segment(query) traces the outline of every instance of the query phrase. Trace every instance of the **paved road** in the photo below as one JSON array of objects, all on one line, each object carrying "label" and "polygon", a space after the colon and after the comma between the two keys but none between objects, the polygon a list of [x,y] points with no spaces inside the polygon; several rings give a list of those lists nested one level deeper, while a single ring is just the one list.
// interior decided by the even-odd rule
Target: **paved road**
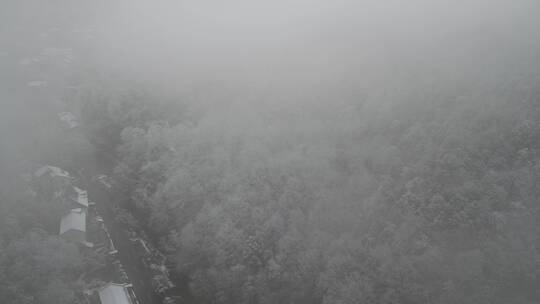
[{"label": "paved road", "polygon": [[140,304],[160,304],[160,298],[153,291],[151,285],[151,274],[144,269],[146,269],[136,254],[136,249],[128,237],[115,221],[113,216],[112,207],[113,205],[112,196],[103,185],[93,182],[87,182],[88,195],[90,200],[96,202],[96,206],[98,211],[103,218],[108,229],[115,246],[118,251],[118,256],[132,284]]}]

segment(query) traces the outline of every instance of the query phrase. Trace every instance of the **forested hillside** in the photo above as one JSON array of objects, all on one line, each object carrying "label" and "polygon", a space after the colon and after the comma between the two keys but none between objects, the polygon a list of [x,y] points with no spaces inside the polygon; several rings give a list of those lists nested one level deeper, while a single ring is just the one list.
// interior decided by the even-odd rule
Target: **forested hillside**
[{"label": "forested hillside", "polygon": [[[117,152],[118,160],[113,175],[133,207],[177,263],[176,272],[189,278],[191,291],[201,303],[533,303],[540,298],[538,292],[539,178],[540,92],[536,76],[503,75],[487,84],[461,83],[463,90],[454,90],[452,84],[433,82],[406,92],[389,88],[384,92],[366,92],[374,97],[313,103],[308,107],[238,104],[201,106],[177,102],[175,109],[145,93],[103,103],[87,103],[88,122],[96,122],[91,135],[113,144],[106,149]],[[115,126],[116,134],[107,134],[109,123]]]}]

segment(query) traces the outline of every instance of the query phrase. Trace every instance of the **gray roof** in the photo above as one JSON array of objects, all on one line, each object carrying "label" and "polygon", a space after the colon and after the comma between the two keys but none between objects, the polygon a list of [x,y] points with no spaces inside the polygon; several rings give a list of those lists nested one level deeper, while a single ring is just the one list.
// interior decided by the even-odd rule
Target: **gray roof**
[{"label": "gray roof", "polygon": [[76,202],[81,205],[85,207],[88,207],[88,198],[87,191],[85,190],[83,190],[77,187],[74,187],[75,193],[76,191],[77,196],[75,199]]},{"label": "gray roof", "polygon": [[52,166],[47,165],[42,167],[35,172],[35,176],[40,177],[44,175],[44,174],[48,174],[52,176],[56,176],[65,177],[69,178],[70,177],[68,172],[58,167]]},{"label": "gray roof", "polygon": [[86,230],[86,212],[79,208],[77,209],[73,209],[61,219],[60,228],[60,235],[70,230],[77,230],[85,232]]},{"label": "gray roof", "polygon": [[102,304],[132,304],[130,297],[127,290],[124,285],[120,284],[113,283],[109,283],[101,289],[99,291],[99,296]]}]

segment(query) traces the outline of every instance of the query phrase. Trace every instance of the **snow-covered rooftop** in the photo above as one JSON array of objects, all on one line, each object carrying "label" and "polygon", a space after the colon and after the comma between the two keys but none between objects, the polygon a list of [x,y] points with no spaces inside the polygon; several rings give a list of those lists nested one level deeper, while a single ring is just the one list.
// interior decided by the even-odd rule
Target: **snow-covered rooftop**
[{"label": "snow-covered rooftop", "polygon": [[76,209],[73,209],[61,219],[60,228],[60,235],[70,230],[86,231],[86,212],[80,208]]},{"label": "snow-covered rooftop", "polygon": [[102,304],[132,304],[132,302],[125,286],[121,284],[109,283],[99,291],[99,296]]},{"label": "snow-covered rooftop", "polygon": [[74,189],[77,195],[76,200],[77,203],[83,206],[88,207],[88,198],[87,191],[85,190],[83,190],[77,187],[74,187]]},{"label": "snow-covered rooftop", "polygon": [[69,178],[70,176],[68,172],[58,167],[52,166],[46,165],[48,166],[44,166],[37,170],[34,174],[36,177],[40,177],[44,175],[44,174],[48,174],[54,177],[54,176],[65,177]]}]

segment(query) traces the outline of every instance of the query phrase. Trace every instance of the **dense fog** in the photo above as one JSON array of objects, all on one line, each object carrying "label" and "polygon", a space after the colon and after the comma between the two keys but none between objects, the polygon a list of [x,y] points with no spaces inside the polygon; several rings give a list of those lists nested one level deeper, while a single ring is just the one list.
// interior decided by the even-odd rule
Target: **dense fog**
[{"label": "dense fog", "polygon": [[155,0],[110,0],[82,1],[2,0],[0,12],[0,302],[20,304],[113,304],[113,294],[131,304],[236,303],[257,304],[290,303],[320,304],[497,303],[531,304],[540,302],[540,80],[540,2],[533,0],[410,0],[271,0]]}]

